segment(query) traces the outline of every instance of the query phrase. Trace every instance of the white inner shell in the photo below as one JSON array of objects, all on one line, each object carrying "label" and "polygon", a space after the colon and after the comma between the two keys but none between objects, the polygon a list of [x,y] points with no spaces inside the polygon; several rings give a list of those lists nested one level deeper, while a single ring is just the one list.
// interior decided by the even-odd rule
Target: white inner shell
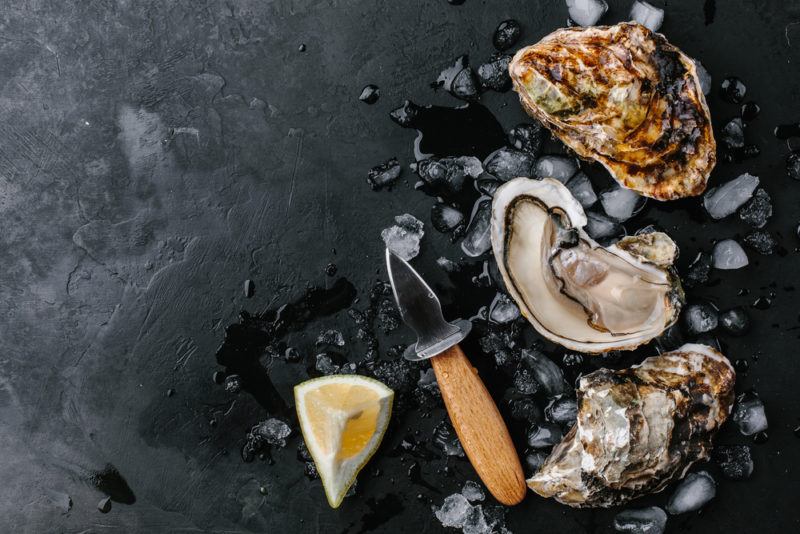
[{"label": "white inner shell", "polygon": [[[533,326],[546,337],[569,348],[586,352],[598,352],[636,346],[660,334],[672,317],[669,295],[673,287],[665,271],[615,246],[603,248],[581,230],[587,221],[582,208],[561,183],[551,179],[533,180],[518,178],[505,184],[495,193],[493,205],[492,238],[496,259],[509,291]],[[554,221],[553,214],[561,215],[561,225],[578,229],[579,245],[571,248],[556,247],[559,222]]]}]

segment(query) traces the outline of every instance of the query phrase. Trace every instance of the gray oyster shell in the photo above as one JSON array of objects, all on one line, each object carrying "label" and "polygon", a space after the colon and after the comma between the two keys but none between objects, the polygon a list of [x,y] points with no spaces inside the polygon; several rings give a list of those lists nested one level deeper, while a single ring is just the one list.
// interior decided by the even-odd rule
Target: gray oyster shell
[{"label": "gray oyster shell", "polygon": [[706,345],[686,344],[675,351],[646,359],[640,365],[617,371],[601,369],[581,378],[577,394],[579,409],[577,423],[555,448],[537,473],[527,481],[529,487],[538,494],[574,507],[607,507],[620,504],[642,495],[660,491],[672,480],[682,478],[693,463],[708,457],[712,437],[728,416],[733,405],[735,373],[727,358]]}]

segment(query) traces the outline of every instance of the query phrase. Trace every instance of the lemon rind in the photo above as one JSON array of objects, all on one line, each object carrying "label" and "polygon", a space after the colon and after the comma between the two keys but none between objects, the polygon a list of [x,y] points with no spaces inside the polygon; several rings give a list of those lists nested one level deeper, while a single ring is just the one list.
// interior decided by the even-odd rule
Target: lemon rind
[{"label": "lemon rind", "polygon": [[[295,402],[298,419],[305,442],[319,473],[327,500],[331,508],[337,509],[360,472],[377,451],[388,428],[393,406],[394,391],[378,380],[360,375],[331,375],[308,380],[299,384],[294,387]],[[304,391],[321,382],[352,384],[362,384],[367,383],[380,394],[378,402],[382,405],[376,425],[376,432],[370,439],[364,449],[363,456],[358,464],[348,465],[343,465],[342,472],[351,474],[346,475],[346,483],[342,484],[338,492],[332,487],[335,473],[331,468],[331,463],[328,458],[319,457],[319,451],[314,450],[314,446],[308,446],[309,440],[305,437],[313,435],[309,424],[305,419],[305,396]]]}]

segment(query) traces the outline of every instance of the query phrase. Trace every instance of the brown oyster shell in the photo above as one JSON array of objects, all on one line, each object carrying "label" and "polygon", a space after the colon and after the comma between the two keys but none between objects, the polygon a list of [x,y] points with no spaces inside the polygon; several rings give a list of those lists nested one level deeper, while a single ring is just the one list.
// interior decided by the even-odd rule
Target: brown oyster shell
[{"label": "brown oyster shell", "polygon": [[640,365],[617,371],[601,369],[581,378],[577,394],[579,411],[576,425],[554,449],[539,471],[527,481],[529,487],[540,495],[574,507],[607,507],[620,504],[642,495],[660,491],[671,481],[682,477],[693,463],[708,457],[712,437],[729,415],[734,399],[735,373],[727,359],[709,346],[687,344],[674,351],[646,359]]},{"label": "brown oyster shell", "polygon": [[708,108],[697,75],[694,61],[668,42],[663,35],[652,32],[638,23],[623,23],[611,26],[560,28],[536,44],[519,50],[509,65],[509,71],[522,105],[529,114],[540,121],[582,158],[600,161],[621,185],[654,199],[667,200],[702,194],[705,189],[708,177],[716,162],[716,147]]}]

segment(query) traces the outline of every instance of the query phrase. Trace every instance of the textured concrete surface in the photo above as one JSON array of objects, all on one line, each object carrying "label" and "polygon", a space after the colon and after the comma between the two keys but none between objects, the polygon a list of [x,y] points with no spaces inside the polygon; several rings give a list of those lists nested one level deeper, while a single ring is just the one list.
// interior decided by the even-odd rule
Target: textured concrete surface
[{"label": "textured concrete surface", "polygon": [[[455,463],[453,477],[436,477],[437,467],[422,466],[442,494],[422,489],[407,478],[408,465],[387,454],[374,460],[384,474],[359,481],[358,494],[336,512],[327,508],[318,481],[307,481],[295,456],[296,440],[273,455],[277,464],[243,463],[238,453],[246,432],[265,412],[250,396],[231,397],[210,380],[223,331],[243,308],[253,312],[277,306],[299,295],[307,284],[331,285],[323,267],[332,261],[364,296],[382,267],[380,232],[399,213],[410,212],[428,224],[431,198],[414,191],[411,173],[391,192],[372,192],[365,182],[367,169],[393,156],[411,163],[413,133],[396,127],[386,114],[405,98],[454,105],[454,100],[427,87],[455,56],[469,52],[477,61],[490,55],[492,30],[509,16],[522,21],[524,42],[533,42],[566,21],[562,2],[404,2],[367,0],[289,1],[60,2],[11,0],[0,5],[0,412],[0,529],[4,532],[431,532],[441,530],[420,492],[437,504],[472,475],[466,462]],[[758,357],[738,388],[755,386],[767,405],[770,441],[753,447],[756,470],[749,482],[721,481],[716,498],[702,513],[670,519],[670,529],[700,532],[786,532],[798,529],[798,440],[791,431],[800,423],[797,317],[798,260],[794,228],[800,216],[800,186],[784,176],[786,145],[771,136],[773,126],[800,119],[795,100],[800,91],[800,10],[786,3],[719,2],[713,24],[705,25],[700,1],[669,2],[664,33],[687,53],[702,60],[718,84],[725,75],[739,75],[763,111],[746,133],[763,151],[759,158],[716,168],[715,183],[747,170],[759,176],[775,202],[776,215],[768,226],[789,254],[754,258],[750,269],[718,275],[719,283],[692,295],[712,298],[720,308],[751,303],[757,296],[776,292],[770,310],[751,310],[754,326],[750,336],[726,342],[731,359]],[[532,496],[507,516],[513,532],[608,532],[614,511],[576,512]],[[716,239],[745,233],[739,221],[698,224],[686,216],[685,205],[665,207],[651,205],[635,224],[657,222],[676,236],[686,262]],[[438,256],[459,257],[458,247],[429,228],[416,266],[432,272]],[[525,118],[513,94],[487,94],[483,99],[507,128]],[[276,369],[273,379],[285,399],[304,372]],[[710,103],[717,128],[739,111],[712,95]],[[326,325],[346,328],[343,312],[316,325],[297,344],[312,347],[317,332]],[[366,83],[378,84],[383,95],[373,107],[356,99]],[[110,485],[97,484],[97,474],[111,464],[118,471]],[[613,2],[608,21],[625,17],[628,2]],[[240,287],[246,278],[256,281],[256,295],[247,301]],[[95,508],[107,493],[114,505],[105,516]],[[730,428],[720,439],[743,442]],[[395,431],[387,448],[403,436]]]}]

